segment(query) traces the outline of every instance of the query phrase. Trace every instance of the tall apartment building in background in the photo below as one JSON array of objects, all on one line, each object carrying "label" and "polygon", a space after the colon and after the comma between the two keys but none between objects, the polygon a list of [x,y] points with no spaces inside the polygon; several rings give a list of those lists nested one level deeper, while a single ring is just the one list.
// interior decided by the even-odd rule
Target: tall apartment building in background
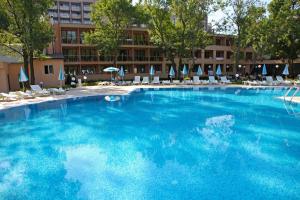
[{"label": "tall apartment building in background", "polygon": [[[48,48],[47,53],[50,54],[63,55],[64,59],[65,72],[78,75],[88,74],[88,78],[94,80],[108,79],[110,77],[103,72],[103,69],[113,64],[111,56],[98,55],[97,50],[91,45],[85,44],[83,34],[88,31],[92,31],[93,27],[90,16],[91,10],[91,6],[96,0],[59,0],[55,2],[55,6],[48,11],[55,31],[55,37],[51,48]],[[140,24],[133,24],[127,30],[126,38],[123,42],[118,59],[117,65],[125,68],[127,78],[131,78],[136,75],[147,76],[151,65],[155,67],[156,74],[167,79],[169,68],[172,64],[164,58],[160,50],[150,42],[149,34],[146,25]],[[204,49],[197,49],[195,55],[196,63],[193,67],[190,60],[184,60],[184,64],[188,65],[191,72],[195,72],[200,64],[206,76],[210,71],[215,71],[218,65],[220,65],[224,74],[233,75],[236,73],[249,73],[253,55],[251,48],[247,48],[242,51],[243,57],[239,71],[233,68],[233,56],[232,49],[233,37],[225,35],[213,35],[214,44]],[[210,27],[205,20],[204,24],[206,28]]]}]

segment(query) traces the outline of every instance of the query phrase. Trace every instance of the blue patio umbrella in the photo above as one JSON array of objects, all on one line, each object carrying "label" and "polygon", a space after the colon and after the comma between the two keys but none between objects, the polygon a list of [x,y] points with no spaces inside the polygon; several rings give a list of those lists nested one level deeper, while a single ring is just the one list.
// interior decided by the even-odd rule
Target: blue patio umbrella
[{"label": "blue patio umbrella", "polygon": [[124,66],[121,66],[119,72],[118,73],[121,78],[122,78],[122,82],[125,75],[125,73],[123,67]]},{"label": "blue patio umbrella", "polygon": [[288,64],[286,64],[284,69],[282,73],[283,75],[288,76],[289,74]]},{"label": "blue patio umbrella", "polygon": [[120,70],[118,68],[114,67],[110,67],[106,68],[102,71],[106,72],[110,72],[111,74],[111,82],[113,80],[112,75],[113,72],[117,72]]},{"label": "blue patio umbrella", "polygon": [[155,71],[153,66],[151,66],[150,69],[150,74],[151,76],[155,75]]},{"label": "blue patio umbrella", "polygon": [[24,71],[23,67],[22,65],[20,69],[19,82],[23,83],[22,84],[23,88],[24,91],[24,82],[27,82],[28,81],[28,77],[26,75]]},{"label": "blue patio umbrella", "polygon": [[201,66],[199,64],[198,69],[196,74],[198,75],[196,76],[202,76],[203,72]]},{"label": "blue patio umbrella", "polygon": [[170,68],[169,75],[172,81],[173,76],[174,78],[175,76],[175,72],[172,66]]},{"label": "blue patio umbrella", "polygon": [[60,65],[59,75],[58,80],[60,81],[60,85],[62,88],[62,81],[66,80],[65,79],[65,76],[63,67],[64,66]]},{"label": "blue patio umbrella", "polygon": [[222,73],[221,66],[219,64],[217,68],[216,75],[218,76],[222,75]]},{"label": "blue patio umbrella", "polygon": [[186,66],[187,65],[184,65],[182,73],[184,77],[185,76],[188,74],[188,70]]},{"label": "blue patio umbrella", "polygon": [[263,76],[267,75],[267,71],[265,63],[263,66],[262,73]]}]

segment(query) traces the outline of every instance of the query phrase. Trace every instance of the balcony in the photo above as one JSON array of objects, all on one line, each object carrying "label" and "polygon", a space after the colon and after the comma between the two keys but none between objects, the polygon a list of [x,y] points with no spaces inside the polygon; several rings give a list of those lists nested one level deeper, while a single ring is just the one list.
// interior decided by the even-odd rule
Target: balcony
[{"label": "balcony", "polygon": [[60,17],[63,18],[70,18],[70,14],[64,13],[60,13]]},{"label": "balcony", "polygon": [[113,57],[111,56],[100,56],[99,59],[101,61],[109,61],[107,62],[113,61]]},{"label": "balcony", "polygon": [[132,61],[132,57],[128,56],[118,56],[117,60],[120,61]]},{"label": "balcony", "polygon": [[84,15],[84,18],[90,19],[90,14],[88,13],[84,13],[83,17]]},{"label": "balcony", "polygon": [[144,56],[135,56],[135,59],[133,60],[138,61],[147,61],[150,59],[148,57]]},{"label": "balcony", "polygon": [[77,11],[80,12],[81,11],[81,7],[79,6],[71,6],[71,10],[73,11]]},{"label": "balcony", "polygon": [[91,7],[89,6],[85,6],[87,5],[83,6],[83,10],[86,11],[91,11]]},{"label": "balcony", "polygon": [[216,57],[217,62],[218,61],[220,61],[224,60],[224,57]]},{"label": "balcony", "polygon": [[65,44],[76,44],[77,43],[77,39],[75,38],[62,38],[62,43]]},{"label": "balcony", "polygon": [[93,23],[89,20],[86,20],[86,18],[83,22],[83,24],[91,24]]},{"label": "balcony", "polygon": [[78,62],[79,60],[79,56],[77,55],[64,55],[64,61],[67,62]]},{"label": "balcony", "polygon": [[62,5],[64,6],[60,5],[59,9],[60,7],[60,10],[65,11],[69,11],[70,10],[70,6],[66,5]]},{"label": "balcony", "polygon": [[155,56],[151,56],[150,59],[150,61],[159,61],[157,62],[163,61],[163,57]]},{"label": "balcony", "polygon": [[76,18],[77,19],[81,18],[81,15],[79,14],[72,13],[71,16],[72,18]]},{"label": "balcony", "polygon": [[98,61],[98,56],[96,55],[81,55],[81,61]]},{"label": "balcony", "polygon": [[147,42],[149,41],[143,40],[134,40],[134,45],[138,45],[142,46],[150,44]]}]

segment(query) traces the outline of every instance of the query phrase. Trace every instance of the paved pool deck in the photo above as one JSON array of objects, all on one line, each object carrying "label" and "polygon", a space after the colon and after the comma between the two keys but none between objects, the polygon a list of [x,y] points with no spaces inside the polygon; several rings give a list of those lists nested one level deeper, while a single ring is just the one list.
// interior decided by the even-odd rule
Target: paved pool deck
[{"label": "paved pool deck", "polygon": [[[84,97],[90,96],[107,95],[128,95],[133,91],[139,88],[180,88],[203,87],[201,88],[210,87],[226,87],[231,88],[229,87],[250,88],[265,88],[271,86],[258,86],[236,85],[229,85],[223,86],[225,85],[138,85],[134,86],[88,86],[69,90],[66,95],[52,95],[48,97],[37,97],[33,99],[27,99],[9,102],[0,102],[0,110],[26,105],[34,104],[39,103],[50,101],[68,99]],[[296,103],[300,103],[300,97],[295,97],[291,100]],[[283,97],[279,97],[277,98],[283,99]]]}]

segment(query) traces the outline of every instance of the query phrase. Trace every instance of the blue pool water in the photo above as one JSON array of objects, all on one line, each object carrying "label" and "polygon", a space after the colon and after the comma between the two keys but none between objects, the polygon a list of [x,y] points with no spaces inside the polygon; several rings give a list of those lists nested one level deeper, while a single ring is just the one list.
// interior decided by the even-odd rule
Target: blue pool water
[{"label": "blue pool water", "polygon": [[123,200],[162,199],[233,199],[300,199],[300,120],[292,112],[300,109],[297,105],[286,105],[275,97],[284,95],[284,90],[263,89],[241,89],[235,88],[219,89],[195,88],[193,89],[178,89],[142,90],[123,97],[120,102],[109,103],[104,101],[104,97],[93,97],[44,103],[0,111],[0,199],[10,200],[79,199],[119,199]]}]

